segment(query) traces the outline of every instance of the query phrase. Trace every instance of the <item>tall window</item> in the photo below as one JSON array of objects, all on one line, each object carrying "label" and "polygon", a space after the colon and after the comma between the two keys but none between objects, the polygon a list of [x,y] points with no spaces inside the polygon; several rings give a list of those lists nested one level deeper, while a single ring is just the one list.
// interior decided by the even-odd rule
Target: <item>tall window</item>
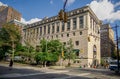
[{"label": "tall window", "polygon": [[90,16],[90,27],[92,30],[92,18]]},{"label": "tall window", "polygon": [[59,30],[59,22],[57,22],[56,26],[57,24],[57,29],[56,29],[58,34]]},{"label": "tall window", "polygon": [[37,28],[37,33],[38,35],[39,28]]},{"label": "tall window", "polygon": [[65,29],[64,24],[62,21],[62,33]]},{"label": "tall window", "polygon": [[36,35],[38,36],[39,27],[38,29],[37,27],[37,31]]},{"label": "tall window", "polygon": [[55,29],[54,22],[52,25],[52,33],[54,33]]},{"label": "tall window", "polygon": [[76,18],[73,18],[73,30],[75,30],[77,26],[76,24],[78,24],[76,22]]},{"label": "tall window", "polygon": [[95,25],[97,25],[95,21],[94,26],[94,32],[97,33],[96,28],[97,30],[97,26]]},{"label": "tall window", "polygon": [[40,35],[42,35],[42,27],[40,27]]},{"label": "tall window", "polygon": [[81,16],[79,18],[79,27],[82,28],[84,27],[84,18],[85,17]]},{"label": "tall window", "polygon": [[44,26],[44,34],[46,34],[46,26]]},{"label": "tall window", "polygon": [[93,30],[94,32],[95,23],[93,19]]},{"label": "tall window", "polygon": [[48,26],[48,34],[50,34],[50,23]]},{"label": "tall window", "polygon": [[67,31],[71,30],[70,29],[70,20],[68,20],[67,25]]}]

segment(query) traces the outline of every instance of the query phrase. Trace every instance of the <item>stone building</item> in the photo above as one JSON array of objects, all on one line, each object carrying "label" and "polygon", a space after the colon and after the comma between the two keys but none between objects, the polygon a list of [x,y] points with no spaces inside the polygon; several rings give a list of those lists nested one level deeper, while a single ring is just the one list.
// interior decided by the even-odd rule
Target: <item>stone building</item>
[{"label": "stone building", "polygon": [[67,23],[64,23],[58,20],[58,16],[54,16],[49,18],[46,18],[40,21],[27,25],[25,29],[24,30],[24,39],[27,41],[33,46],[39,45],[41,39],[45,38],[46,39],[49,41],[49,40],[56,39],[60,40],[64,45],[67,45],[67,43],[71,38],[72,40],[74,49],[79,50],[76,55],[77,55],[78,59],[77,57],[76,61],[80,61],[73,64],[83,65],[90,67],[91,65],[95,65],[100,64],[100,33],[99,33],[101,22],[94,13],[89,6],[85,6],[85,7],[80,8],[67,12],[68,18],[68,19]]},{"label": "stone building", "polygon": [[109,24],[105,24],[101,26],[101,57],[106,58],[112,57],[112,55],[115,49],[114,36],[114,32],[110,25]]},{"label": "stone building", "polygon": [[17,11],[11,7],[7,6],[0,6],[0,26],[1,28],[3,24],[15,19],[19,21],[21,20],[21,14]]}]

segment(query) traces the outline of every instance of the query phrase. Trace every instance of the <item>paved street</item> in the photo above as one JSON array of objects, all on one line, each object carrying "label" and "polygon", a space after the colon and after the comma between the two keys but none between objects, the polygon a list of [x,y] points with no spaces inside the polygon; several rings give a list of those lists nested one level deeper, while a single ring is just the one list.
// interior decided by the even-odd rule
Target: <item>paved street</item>
[{"label": "paved street", "polygon": [[87,68],[88,69],[72,68],[60,69],[58,70],[46,68],[40,68],[25,66],[13,66],[15,67],[11,70],[9,70],[10,68],[6,66],[2,66],[4,65],[0,66],[0,79],[118,79],[120,78],[120,74],[115,74],[115,73],[110,71],[107,69],[89,69]]}]

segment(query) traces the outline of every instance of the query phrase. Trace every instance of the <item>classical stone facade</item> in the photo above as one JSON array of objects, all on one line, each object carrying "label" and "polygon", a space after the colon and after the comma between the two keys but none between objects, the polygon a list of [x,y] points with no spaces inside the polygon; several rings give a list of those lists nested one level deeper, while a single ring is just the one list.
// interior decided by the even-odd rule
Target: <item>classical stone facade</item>
[{"label": "classical stone facade", "polygon": [[67,45],[67,43],[71,38],[75,49],[79,50],[76,55],[79,57],[75,60],[78,61],[73,63],[76,64],[76,62],[79,66],[82,65],[90,67],[92,65],[96,65],[100,63],[100,33],[99,33],[101,22],[96,16],[90,8],[89,6],[85,6],[85,7],[80,8],[67,12],[68,16],[68,19],[67,23],[64,23],[58,20],[58,16],[54,16],[49,18],[46,18],[38,22],[33,23],[26,26],[24,30],[24,39],[27,41],[33,46],[39,45],[40,40],[44,38],[48,40],[57,39],[61,41],[65,45]]},{"label": "classical stone facade", "polygon": [[21,20],[21,14],[17,11],[11,7],[7,6],[0,6],[0,26],[1,28],[3,24],[15,19],[19,21]]},{"label": "classical stone facade", "polygon": [[114,36],[114,32],[110,25],[109,24],[105,24],[101,26],[101,57],[105,57],[103,58],[107,57],[111,57],[115,49]]}]

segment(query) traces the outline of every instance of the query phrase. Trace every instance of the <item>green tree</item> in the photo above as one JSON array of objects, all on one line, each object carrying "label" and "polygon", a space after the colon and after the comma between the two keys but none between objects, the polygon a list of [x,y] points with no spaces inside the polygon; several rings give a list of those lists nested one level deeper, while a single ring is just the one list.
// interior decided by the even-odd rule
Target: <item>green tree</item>
[{"label": "green tree", "polygon": [[42,62],[45,67],[48,62],[54,64],[55,64],[56,61],[57,63],[60,53],[61,55],[61,45],[62,45],[59,40],[54,40],[48,41],[44,39],[42,41],[41,39],[40,46],[40,53],[36,54],[35,59],[37,63],[40,62]]},{"label": "green tree", "polygon": [[[0,45],[2,48],[3,50],[4,46],[7,47],[5,46],[9,47],[10,47],[10,48],[12,51],[12,60],[14,58],[14,54],[16,46],[20,41],[21,39],[21,32],[19,27],[13,24],[10,24],[8,23],[4,25],[3,26],[0,31]],[[10,49],[8,49],[8,50],[9,50]],[[4,53],[5,53],[5,52],[4,51]]]},{"label": "green tree", "polygon": [[52,40],[48,42],[48,48],[47,48],[49,52],[54,53],[52,52],[56,52],[59,56],[60,55],[62,51],[61,52],[62,48],[62,43],[58,40]]},{"label": "green tree", "polygon": [[68,66],[72,65],[71,64],[71,60],[70,62],[71,58],[73,61],[76,57],[75,53],[73,51],[73,47],[72,40],[71,38],[68,42],[68,46],[66,48],[65,59],[68,59]]}]

